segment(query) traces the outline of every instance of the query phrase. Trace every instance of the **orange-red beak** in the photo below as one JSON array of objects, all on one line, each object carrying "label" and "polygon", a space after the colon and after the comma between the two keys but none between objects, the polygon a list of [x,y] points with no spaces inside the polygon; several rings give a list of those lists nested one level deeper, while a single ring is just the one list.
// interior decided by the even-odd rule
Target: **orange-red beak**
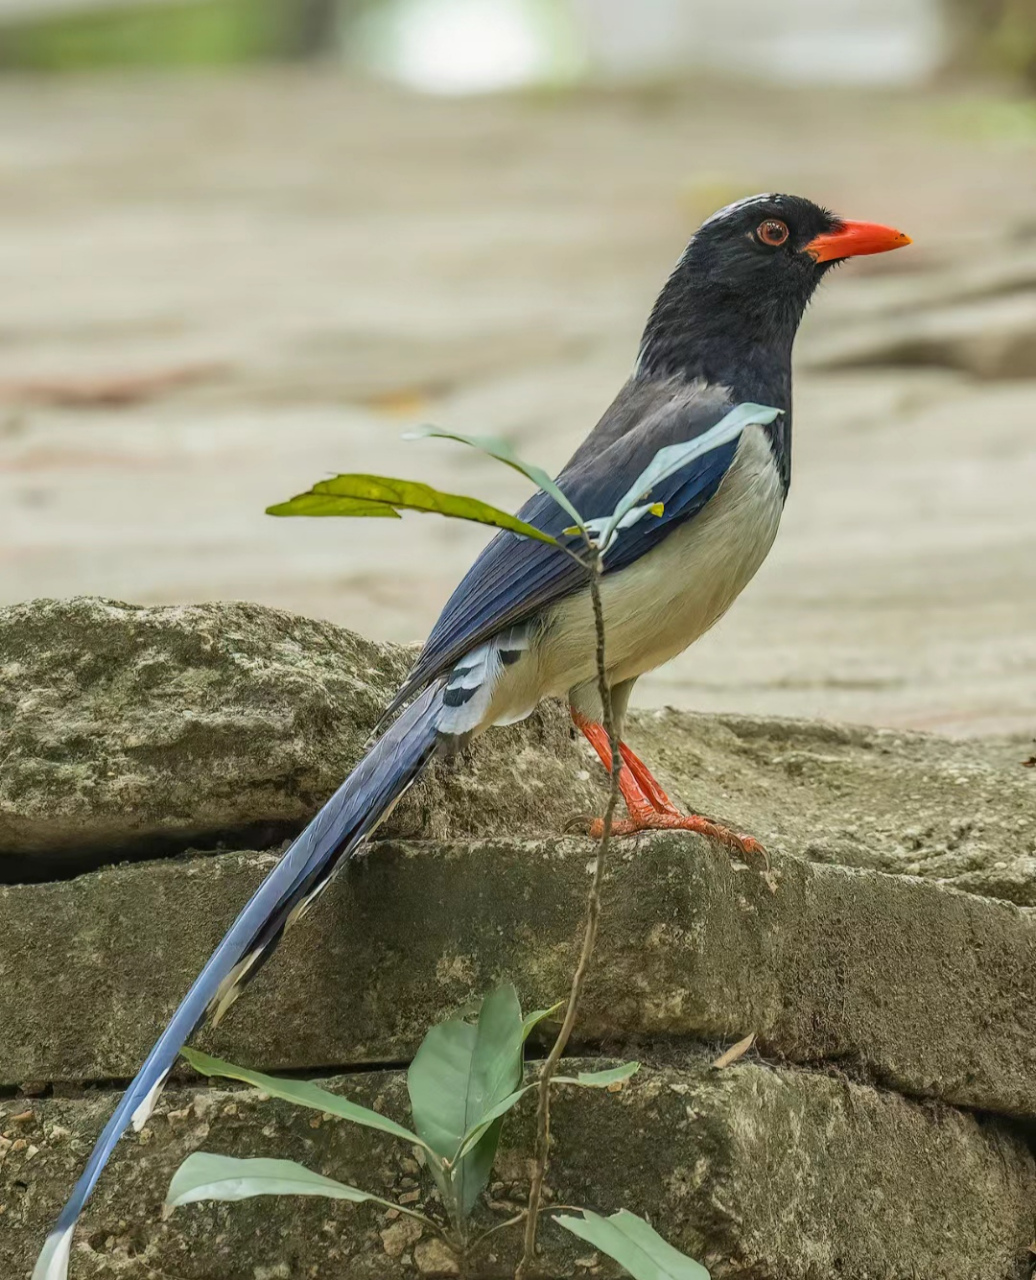
[{"label": "orange-red beak", "polygon": [[805,246],[804,251],[818,263],[838,259],[885,252],[903,247],[912,243],[911,238],[904,233],[880,224],[857,221],[842,221],[836,230],[817,236]]}]

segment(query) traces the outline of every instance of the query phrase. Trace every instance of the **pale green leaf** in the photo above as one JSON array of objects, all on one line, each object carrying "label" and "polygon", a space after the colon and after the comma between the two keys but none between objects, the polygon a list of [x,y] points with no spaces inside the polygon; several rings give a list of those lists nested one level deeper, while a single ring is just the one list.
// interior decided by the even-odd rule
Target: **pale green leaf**
[{"label": "pale green leaf", "polygon": [[[658,517],[664,514],[664,504],[660,501],[632,507],[614,524],[613,534],[630,527],[648,514]],[[585,525],[585,531],[596,539],[600,539],[600,535],[606,531],[612,523],[612,516],[588,520]],[[578,530],[571,530],[565,529],[563,533],[578,532]]]},{"label": "pale green leaf", "polygon": [[359,1125],[386,1133],[410,1143],[426,1146],[419,1136],[389,1118],[320,1087],[312,1082],[274,1077],[217,1059],[191,1048],[184,1048],[181,1052],[194,1069],[203,1075],[223,1077],[247,1083],[271,1095],[304,1107],[336,1115]]},{"label": "pale green leaf", "polygon": [[[423,1040],[407,1074],[415,1127],[423,1140],[443,1160],[456,1164],[449,1175],[451,1198],[461,1216],[466,1216],[488,1181],[499,1136],[499,1122],[483,1123],[489,1111],[512,1093],[521,1080],[524,1027],[515,989],[505,985],[488,995],[481,1005],[477,1027],[455,1020],[433,1026]],[[480,1126],[480,1134],[461,1151],[470,1130]]]},{"label": "pale green leaf", "polygon": [[542,1022],[552,1018],[565,1007],[567,1001],[560,1001],[550,1007],[533,1011],[523,1019],[523,1042],[527,1040],[532,1031]]},{"label": "pale green leaf", "polygon": [[462,1157],[457,1158],[449,1174],[453,1196],[459,1218],[463,1220],[469,1216],[476,1204],[481,1193],[488,1186],[500,1138],[502,1119],[497,1119],[485,1127],[477,1141]]},{"label": "pale green leaf", "polygon": [[523,1047],[526,1037],[525,1026],[517,994],[512,984],[504,984],[493,991],[485,998],[479,1012],[476,1037],[467,1092],[466,1114],[468,1125],[484,1116],[487,1111],[521,1084],[523,1069]]},{"label": "pale green leaf", "polygon": [[425,1036],[409,1068],[407,1081],[415,1127],[432,1155],[429,1165],[451,1218],[459,1216],[459,1190],[444,1167],[457,1151],[455,1136],[463,1120],[463,1102],[476,1032],[471,1024],[458,1020],[452,1020],[433,1026]]},{"label": "pale green leaf", "polygon": [[629,1079],[639,1071],[641,1063],[634,1061],[616,1067],[599,1071],[585,1072],[580,1072],[574,1079],[564,1078],[564,1082],[577,1084],[584,1087],[605,1088],[617,1083],[623,1082]]},{"label": "pale green leaf", "polygon": [[404,439],[435,438],[448,439],[471,446],[495,458],[523,474],[547,494],[573,518],[578,526],[582,527],[583,517],[555,482],[542,468],[526,462],[517,456],[507,442],[495,437],[471,436],[444,430],[431,426],[426,426],[404,435]]},{"label": "pale green leaf", "polygon": [[344,474],[315,483],[312,489],[285,502],[269,507],[266,513],[278,516],[398,516],[399,509],[439,514],[500,528],[556,546],[556,539],[513,515],[475,498],[443,492],[421,482],[360,474]]},{"label": "pale green leaf", "polygon": [[466,1022],[451,1020],[434,1025],[426,1034],[409,1067],[407,1081],[415,1127],[425,1143],[443,1159],[450,1160],[456,1151],[459,1138],[467,1128],[464,1122],[468,1079],[476,1036],[476,1027]]},{"label": "pale green leaf", "polygon": [[196,1152],[187,1157],[173,1176],[166,1198],[166,1206],[171,1208],[202,1201],[238,1201],[264,1195],[317,1196],[360,1203],[372,1201],[390,1208],[399,1208],[391,1202],[316,1173],[293,1161],[269,1158],[235,1158],[207,1152]]},{"label": "pale green leaf", "polygon": [[564,1214],[554,1217],[557,1223],[615,1260],[637,1280],[710,1280],[709,1273],[702,1265],[673,1248],[644,1220],[625,1210],[604,1218],[588,1210],[582,1210],[582,1217]]},{"label": "pale green leaf", "polygon": [[[476,1124],[465,1134],[458,1153],[458,1159],[466,1155],[493,1123],[499,1120],[509,1111],[531,1090],[538,1086],[538,1081],[532,1081],[502,1099],[485,1113],[480,1122]],[[558,1083],[556,1077],[552,1083]]]},{"label": "pale green leaf", "polygon": [[422,1042],[408,1071],[408,1084],[416,1129],[429,1146],[447,1160],[452,1160],[469,1128],[480,1122],[488,1111],[517,1087],[521,1079],[524,1026],[515,988],[506,984],[488,995],[481,1004],[477,1026],[452,1019],[431,1028]]}]

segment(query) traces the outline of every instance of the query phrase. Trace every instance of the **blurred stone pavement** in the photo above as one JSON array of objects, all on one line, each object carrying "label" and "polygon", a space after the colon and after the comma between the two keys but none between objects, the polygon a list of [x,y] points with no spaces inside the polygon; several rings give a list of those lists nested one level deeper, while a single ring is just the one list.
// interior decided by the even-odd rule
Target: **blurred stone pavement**
[{"label": "blurred stone pavement", "polygon": [[0,602],[89,592],[141,603],[244,598],[343,623],[377,639],[419,640],[484,539],[480,529],[416,516],[400,522],[274,521],[262,509],[339,469],[404,474],[515,506],[528,493],[520,478],[446,442],[401,443],[401,431],[421,420],[510,437],[527,457],[557,468],[621,385],[654,294],[696,223],[719,204],[759,189],[799,191],[853,216],[895,223],[915,237],[911,250],[842,268],[814,303],[798,349],[795,480],[783,530],[758,579],[712,634],[637,690],[640,705],[831,718],[969,734],[1036,730],[1036,136],[989,136],[981,97],[777,90],[747,83],[456,100],[418,98],[324,74],[266,71],[230,76],[3,81],[0,96]]}]

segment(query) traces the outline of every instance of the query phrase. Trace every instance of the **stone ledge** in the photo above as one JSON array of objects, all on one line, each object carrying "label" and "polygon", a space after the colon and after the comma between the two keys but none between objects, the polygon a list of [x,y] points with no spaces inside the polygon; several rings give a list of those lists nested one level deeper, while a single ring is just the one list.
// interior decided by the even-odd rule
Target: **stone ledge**
[{"label": "stone ledge", "polygon": [[733,715],[709,716],[667,709],[634,714],[630,737],[635,748],[654,766],[673,794],[698,812],[719,814],[763,840],[768,848],[816,861],[915,876],[1036,907],[1036,774],[1021,763],[1031,752],[1031,741],[1020,737],[958,740],[934,734],[812,721]]},{"label": "stone ledge", "polygon": [[[0,879],[46,878],[48,856],[66,866],[95,866],[164,842],[176,845],[236,832],[263,833],[273,843],[285,829],[301,827],[355,765],[376,722],[410,666],[414,653],[402,647],[377,644],[343,628],[251,604],[143,607],[89,597],[65,601],[33,601],[0,611]],[[587,772],[584,752],[572,738],[568,716],[558,705],[546,705],[521,729],[502,730],[477,743],[460,769],[437,764],[390,818],[386,833],[443,837],[513,831],[547,835],[564,829],[574,812],[593,812],[603,781]]]},{"label": "stone ledge", "polygon": [[[1028,1275],[1036,1186],[1032,1154],[1006,1125],[824,1076],[744,1062],[719,1073],[692,1056],[678,1065],[647,1067],[618,1095],[561,1090],[554,1106],[555,1157],[548,1181],[556,1200],[610,1212],[622,1206],[649,1216],[673,1243],[707,1263],[715,1280],[829,1280],[833,1275],[881,1280],[1017,1280]],[[122,1143],[84,1216],[72,1257],[72,1280],[152,1280],[157,1274],[183,1280],[255,1280],[255,1276],[372,1280],[441,1275],[428,1245],[370,1208],[301,1199],[191,1206],[162,1221],[159,1208],[173,1170],[192,1149],[286,1157],[391,1198],[414,1185],[409,1149],[382,1136],[237,1090],[171,1088],[142,1134]],[[12,1104],[25,1117],[11,1125],[12,1103],[0,1127],[23,1140],[0,1164],[0,1202],[5,1205],[0,1243],[0,1273],[21,1279],[113,1102],[109,1093],[78,1100],[53,1098]],[[480,1228],[505,1219],[526,1194],[533,1107],[527,1100],[505,1136],[490,1189],[498,1207],[479,1209]],[[333,1086],[404,1121],[407,1111],[402,1073],[369,1073],[335,1080]],[[543,1233],[546,1277],[615,1276],[613,1267],[587,1265],[591,1249],[549,1226]],[[472,1273],[472,1280],[511,1277],[518,1236],[502,1231]],[[419,1174],[419,1208],[429,1195],[428,1179]]]},{"label": "stone ledge", "polygon": [[[94,867],[129,855],[151,857],[192,844],[266,848],[303,823],[342,782],[412,656],[399,646],[378,645],[340,627],[245,603],[143,608],[84,597],[69,601],[32,601],[0,612],[0,880],[48,879],[59,869]],[[756,835],[773,850],[827,862],[914,874],[1036,907],[1036,776],[1020,764],[1032,752],[1024,739],[953,740],[934,735],[747,716],[705,716],[662,711],[632,716],[630,738],[677,799]],[[547,704],[523,725],[488,733],[457,765],[439,764],[404,799],[384,830],[388,836],[433,839],[558,835],[603,804],[603,773],[587,747],[573,740],[564,710]]]},{"label": "stone ledge", "polygon": [[[736,1038],[755,1030],[764,1055],[801,1062],[838,1062],[902,1092],[1009,1115],[1036,1117],[1036,918],[1025,909],[933,886],[917,879],[776,859],[777,892],[698,837],[672,832],[620,845],[606,889],[605,920],[579,1027],[583,1038],[626,1044],[631,1037]],[[593,845],[574,839],[378,845],[370,858],[338,878],[218,1030],[201,1041],[222,1055],[269,1069],[309,1069],[406,1060],[428,1026],[505,978],[515,981],[525,1007],[552,1003],[568,989]],[[239,853],[110,869],[65,882],[0,888],[0,1082],[101,1080],[131,1076],[236,911],[274,860],[273,855]]]}]

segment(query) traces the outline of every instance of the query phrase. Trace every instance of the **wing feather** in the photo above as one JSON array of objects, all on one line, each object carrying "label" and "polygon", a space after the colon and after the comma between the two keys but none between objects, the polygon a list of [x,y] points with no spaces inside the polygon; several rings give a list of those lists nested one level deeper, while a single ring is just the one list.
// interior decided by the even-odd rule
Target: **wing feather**
[{"label": "wing feather", "polygon": [[[485,548],[447,602],[414,667],[386,714],[390,714],[428,682],[447,670],[466,653],[506,627],[529,620],[553,603],[583,588],[587,572],[560,549],[504,531],[497,535]],[[557,482],[585,518],[607,516],[661,447],[697,437],[716,424],[732,406],[727,390],[670,379],[656,383],[630,383],[560,474]],[[695,516],[716,492],[738,446],[736,440],[707,453],[657,487],[650,497],[665,504],[662,517],[644,519],[623,533],[606,560],[605,573],[625,568],[660,542],[674,528]],[[519,517],[558,538],[572,518],[543,492],[536,493],[520,508]]]}]

